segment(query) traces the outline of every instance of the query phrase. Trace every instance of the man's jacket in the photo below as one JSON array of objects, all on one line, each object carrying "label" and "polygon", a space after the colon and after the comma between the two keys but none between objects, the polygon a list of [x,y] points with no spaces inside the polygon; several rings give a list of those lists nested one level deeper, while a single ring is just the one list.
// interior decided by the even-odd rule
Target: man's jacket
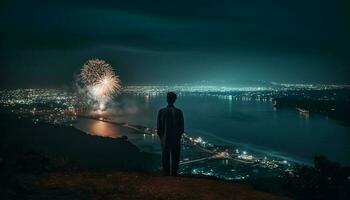
[{"label": "man's jacket", "polygon": [[163,108],[158,112],[157,127],[157,133],[161,139],[162,145],[164,147],[171,147],[175,145],[179,145],[181,137],[184,131],[184,121],[183,114],[181,110],[171,105],[166,106],[168,107]]}]

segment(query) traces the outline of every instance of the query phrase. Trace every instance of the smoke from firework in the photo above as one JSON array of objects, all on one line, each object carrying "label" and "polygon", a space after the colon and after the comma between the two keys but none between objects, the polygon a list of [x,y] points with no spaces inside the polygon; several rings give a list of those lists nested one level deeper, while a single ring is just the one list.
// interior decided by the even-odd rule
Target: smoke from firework
[{"label": "smoke from firework", "polygon": [[80,73],[81,79],[87,89],[94,99],[98,101],[100,105],[100,109],[104,109],[105,103],[110,99],[113,94],[118,93],[121,89],[121,82],[118,75],[115,73],[110,64],[109,64],[103,60],[97,59],[91,59],[86,62],[83,66]]}]

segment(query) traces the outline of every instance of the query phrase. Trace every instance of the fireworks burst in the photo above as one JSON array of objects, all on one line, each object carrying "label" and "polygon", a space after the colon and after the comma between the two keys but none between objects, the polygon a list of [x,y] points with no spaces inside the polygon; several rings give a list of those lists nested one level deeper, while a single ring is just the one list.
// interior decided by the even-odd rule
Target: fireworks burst
[{"label": "fireworks burst", "polygon": [[110,64],[109,64],[103,60],[97,59],[91,59],[86,62],[82,67],[80,76],[82,81],[94,99],[98,101],[100,110],[103,110],[106,102],[110,99],[112,95],[118,93],[121,89],[121,82],[118,75],[115,73]]}]

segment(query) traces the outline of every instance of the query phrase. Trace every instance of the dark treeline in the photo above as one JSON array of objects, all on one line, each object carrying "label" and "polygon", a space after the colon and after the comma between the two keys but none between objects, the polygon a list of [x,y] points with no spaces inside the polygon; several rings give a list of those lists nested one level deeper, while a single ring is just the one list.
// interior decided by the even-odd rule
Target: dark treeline
[{"label": "dark treeline", "polygon": [[278,194],[282,196],[288,196],[294,199],[301,200],[343,200],[350,199],[350,166],[341,166],[339,163],[330,161],[325,156],[315,156],[313,166],[309,165],[300,165],[296,166],[293,172],[284,172],[280,177],[269,177],[243,181],[243,183],[249,184],[258,190]]},{"label": "dark treeline", "polygon": [[316,156],[314,159],[314,166],[301,166],[297,168],[296,173],[292,174],[288,173],[287,172],[283,178],[286,180],[286,186],[291,193],[298,199],[319,199],[317,200],[330,199],[337,200],[350,199],[350,167],[346,166],[341,166],[339,163],[330,161],[324,156]]}]

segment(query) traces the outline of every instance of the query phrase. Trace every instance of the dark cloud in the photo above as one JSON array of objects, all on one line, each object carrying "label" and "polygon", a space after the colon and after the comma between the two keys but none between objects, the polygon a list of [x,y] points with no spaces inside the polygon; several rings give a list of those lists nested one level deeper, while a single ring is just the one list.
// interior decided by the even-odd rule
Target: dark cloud
[{"label": "dark cloud", "polygon": [[[3,27],[1,31],[2,73],[13,77],[13,67],[25,70],[35,69],[35,66],[44,66],[55,71],[61,71],[60,76],[55,78],[54,84],[64,83],[79,66],[79,62],[90,57],[100,56],[105,57],[113,62],[136,66],[121,70],[127,82],[158,82],[151,77],[154,73],[161,77],[158,81],[163,82],[169,80],[176,81],[166,75],[170,69],[177,68],[187,77],[180,81],[192,81],[192,79],[208,79],[213,72],[223,79],[242,76],[246,79],[262,79],[285,80],[292,82],[322,81],[326,77],[327,82],[345,82],[349,81],[343,74],[349,72],[349,14],[347,1],[322,0],[318,1],[306,0],[280,1],[274,0],[234,1],[230,0],[224,1],[203,0],[199,1],[167,1],[135,0],[110,2],[106,1],[35,1],[2,1],[0,19]],[[145,67],[150,74],[146,78],[136,74],[134,70],[143,71]],[[304,75],[315,70],[320,71],[318,76]],[[23,84],[36,82],[24,76]],[[24,55],[21,62],[14,58],[19,55]],[[275,73],[277,68],[281,68],[284,74]],[[3,85],[12,83],[13,79],[7,79]],[[226,74],[234,73],[231,77]],[[41,59],[45,56],[45,62]],[[198,72],[194,76],[192,72]]]}]

